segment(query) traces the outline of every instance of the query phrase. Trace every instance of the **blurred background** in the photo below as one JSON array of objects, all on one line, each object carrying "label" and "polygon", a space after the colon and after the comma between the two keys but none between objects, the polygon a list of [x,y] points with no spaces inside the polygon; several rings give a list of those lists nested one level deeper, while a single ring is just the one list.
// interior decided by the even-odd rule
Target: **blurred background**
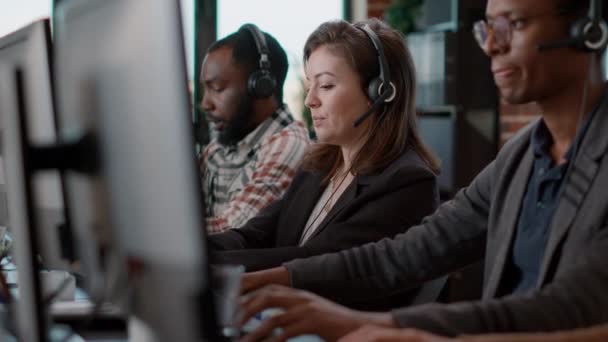
[{"label": "blurred background", "polygon": [[[303,104],[302,48],[307,37],[320,23],[333,19],[358,20],[377,16],[403,32],[414,59],[417,71],[417,105],[420,116],[419,124],[425,140],[438,155],[442,162],[440,183],[443,200],[451,197],[456,190],[466,185],[494,156],[502,144],[518,130],[539,116],[534,104],[511,106],[501,102],[496,93],[486,58],[475,43],[471,33],[472,23],[484,17],[485,1],[477,0],[258,0],[180,0],[190,88],[192,96],[192,117],[196,127],[198,144],[203,146],[209,139],[206,123],[197,106],[203,96],[197,81],[206,48],[214,41],[238,29],[243,23],[251,22],[275,36],[288,53],[290,67],[284,89],[285,101],[298,119],[310,124],[308,113]],[[3,10],[0,26],[1,37],[41,17],[54,17],[54,7],[62,0],[0,0],[0,6]]]},{"label": "blurred background", "polygon": [[[298,119],[310,124],[308,113],[303,104],[302,48],[307,37],[320,23],[333,19],[358,20],[377,16],[403,32],[414,59],[417,71],[417,104],[420,115],[419,123],[425,140],[442,160],[442,172],[440,179],[442,198],[447,199],[463,186],[492,159],[502,144],[519,129],[539,116],[534,103],[512,107],[501,102],[496,93],[486,58],[475,43],[471,33],[472,23],[484,17],[485,1],[477,0],[258,0],[180,0],[190,88],[192,96],[192,117],[196,127],[198,144],[203,145],[210,139],[206,123],[197,106],[203,96],[197,80],[206,48],[214,41],[238,29],[243,23],[251,22],[275,36],[288,53],[290,67],[284,89],[285,101]],[[62,0],[0,0],[0,6],[3,10],[0,26],[0,37],[41,17],[54,17],[53,9]]]}]

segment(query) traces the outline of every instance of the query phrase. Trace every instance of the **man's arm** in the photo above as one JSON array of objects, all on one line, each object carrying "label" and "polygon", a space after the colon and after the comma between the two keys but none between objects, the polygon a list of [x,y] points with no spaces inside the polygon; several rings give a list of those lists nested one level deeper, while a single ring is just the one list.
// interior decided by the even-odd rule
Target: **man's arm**
[{"label": "man's arm", "polygon": [[[285,200],[289,192],[281,198],[275,201],[262,210],[258,215],[248,221],[242,228],[236,229],[232,229],[216,234],[210,234],[208,237],[209,246],[217,258],[219,251],[224,251],[245,249],[258,248],[268,248],[273,246],[276,238],[276,231],[278,224],[278,219]],[[297,182],[298,174],[293,181]]]},{"label": "man's arm", "polygon": [[211,217],[206,219],[208,231],[214,233],[225,231],[232,228],[238,228],[242,226],[250,219],[258,214],[258,212],[282,196],[290,184],[303,157],[309,142],[305,130],[293,129],[287,129],[270,137],[263,145],[258,153],[258,160],[251,178],[240,193],[230,202],[227,209],[219,216]]},{"label": "man's arm", "polygon": [[581,257],[577,263],[561,273],[540,291],[526,296],[513,296],[480,302],[445,305],[428,305],[393,311],[394,318],[401,327],[412,327],[448,336],[454,336],[460,334],[474,334],[510,331],[515,332],[548,331],[572,329],[608,322],[608,291],[608,269],[605,264],[608,259],[608,227],[604,226],[589,246],[580,251]]},{"label": "man's arm", "polygon": [[481,259],[484,256],[488,217],[493,180],[494,161],[480,173],[467,189],[462,191],[451,201],[444,204],[432,215],[424,219],[423,223],[392,239],[385,239],[375,243],[337,253],[293,261],[285,264],[290,273],[292,287],[309,290],[340,302],[347,302],[352,299],[369,300],[420,285],[424,281],[430,280]]},{"label": "man's arm", "polygon": [[548,333],[507,334],[484,335],[472,336],[463,336],[454,342],[603,342],[608,341],[608,324],[596,326],[589,328],[567,331],[563,331]]},{"label": "man's arm", "polygon": [[361,341],[378,342],[603,342],[608,341],[608,325],[602,325],[584,329],[546,333],[523,333],[515,334],[511,333],[499,334],[465,335],[454,338],[447,338],[422,331],[414,329],[400,329],[390,328],[379,325],[371,325],[371,320],[369,325],[364,326],[339,339],[338,342],[357,342]]},{"label": "man's arm", "polygon": [[[216,253],[218,262],[242,264],[246,266],[247,271],[254,271],[279,266],[284,262],[299,258],[303,258],[337,251],[379,240],[385,237],[391,237],[420,222],[423,217],[432,213],[436,206],[435,178],[428,171],[423,175],[396,173],[393,179],[387,181],[374,191],[377,195],[370,198],[360,205],[354,205],[349,209],[352,213],[348,219],[340,222],[330,223],[319,236],[311,238],[304,246],[287,246],[270,248],[248,245],[250,249],[225,251]],[[241,229],[226,232],[218,235],[241,235],[251,236],[250,225],[256,218]],[[286,226],[275,228],[287,230],[299,228]]]}]

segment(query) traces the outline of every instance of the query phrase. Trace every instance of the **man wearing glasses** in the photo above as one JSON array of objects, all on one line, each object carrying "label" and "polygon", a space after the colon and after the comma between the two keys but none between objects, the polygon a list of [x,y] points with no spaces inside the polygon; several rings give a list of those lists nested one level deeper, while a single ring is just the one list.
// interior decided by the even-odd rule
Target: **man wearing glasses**
[{"label": "man wearing glasses", "polygon": [[[329,342],[351,334],[345,341],[441,341],[464,334],[507,332],[552,331],[585,327],[608,322],[608,157],[608,96],[601,62],[606,43],[606,22],[589,20],[589,0],[487,0],[486,20],[476,24],[474,34],[483,51],[489,56],[496,85],[503,100],[512,104],[536,102],[543,116],[506,143],[497,156],[469,185],[419,225],[396,237],[342,252],[289,262],[280,267],[245,275],[243,286],[247,295],[243,303],[246,318],[265,308],[280,307],[286,311],[268,320],[245,339],[253,342],[281,326],[279,339],[314,332]],[[352,310],[308,292],[291,289],[304,289],[347,305],[374,300],[376,295],[397,292],[459,269],[481,259],[485,260],[483,300],[443,305],[435,304],[399,309],[389,313],[370,313]],[[384,339],[368,332],[387,327],[395,334]],[[587,34],[576,39],[568,37],[573,27],[582,27]],[[362,325],[376,326],[357,331]]]}]

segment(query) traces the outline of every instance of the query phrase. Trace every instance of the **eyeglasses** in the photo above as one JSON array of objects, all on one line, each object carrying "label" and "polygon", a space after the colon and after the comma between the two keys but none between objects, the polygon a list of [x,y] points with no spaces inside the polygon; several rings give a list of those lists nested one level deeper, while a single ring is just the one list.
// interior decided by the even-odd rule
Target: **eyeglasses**
[{"label": "eyeglasses", "polygon": [[485,20],[481,20],[474,23],[473,32],[475,38],[481,49],[483,49],[489,37],[492,36],[497,47],[502,48],[506,47],[510,43],[512,34],[511,21],[503,16],[499,16],[489,23]]},{"label": "eyeglasses", "polygon": [[513,31],[522,28],[528,20],[549,15],[563,15],[569,11],[560,10],[562,11],[553,11],[522,17],[513,18],[511,19],[506,16],[498,16],[490,21],[482,20],[475,22],[473,28],[473,33],[476,41],[483,50],[490,35],[494,40],[494,44],[500,49],[506,48],[511,42]]}]

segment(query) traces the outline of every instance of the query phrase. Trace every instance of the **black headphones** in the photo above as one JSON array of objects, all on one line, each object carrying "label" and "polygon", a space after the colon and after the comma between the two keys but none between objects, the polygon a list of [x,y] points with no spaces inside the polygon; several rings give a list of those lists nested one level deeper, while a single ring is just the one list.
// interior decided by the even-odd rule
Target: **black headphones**
[{"label": "black headphones", "polygon": [[602,7],[602,0],[590,0],[588,14],[584,17],[577,20],[570,28],[570,38],[564,40],[547,43],[538,44],[538,49],[542,51],[555,48],[566,47],[572,47],[585,52],[598,52],[603,50],[608,43],[608,26],[606,22],[603,18]]},{"label": "black headphones", "polygon": [[395,98],[396,92],[396,88],[393,82],[390,81],[390,72],[389,68],[380,38],[377,35],[368,25],[361,26],[355,26],[367,35],[371,41],[375,49],[379,65],[379,76],[372,79],[368,84],[367,95],[369,99],[373,102],[370,108],[362,115],[358,119],[354,121],[353,126],[356,127],[361,123],[372,113],[379,108],[382,104],[390,102]]},{"label": "black headphones", "polygon": [[277,82],[270,70],[269,50],[266,41],[265,37],[261,30],[256,25],[248,23],[243,25],[241,28],[249,31],[254,39],[257,50],[260,56],[258,69],[251,73],[248,79],[247,86],[249,94],[257,98],[266,98],[271,96],[274,94]]}]

